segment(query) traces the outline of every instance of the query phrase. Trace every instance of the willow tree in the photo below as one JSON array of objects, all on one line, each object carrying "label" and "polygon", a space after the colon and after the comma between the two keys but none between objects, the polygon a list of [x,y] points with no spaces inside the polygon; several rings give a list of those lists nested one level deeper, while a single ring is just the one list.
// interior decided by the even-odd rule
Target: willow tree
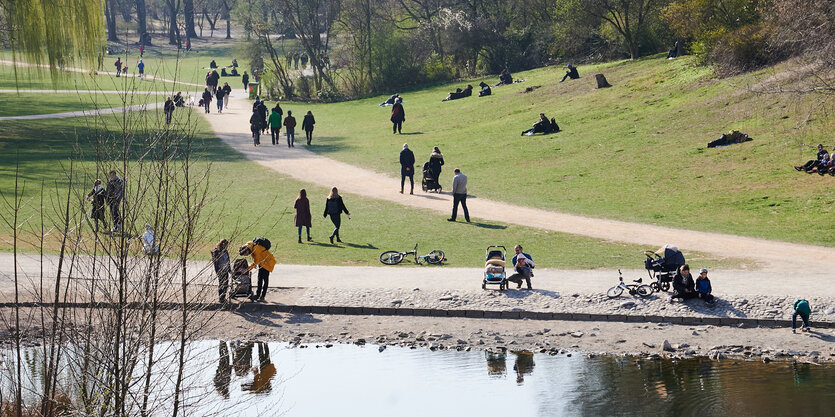
[{"label": "willow tree", "polygon": [[92,68],[103,51],[104,13],[101,0],[64,0],[60,1],[46,0],[0,0],[0,36],[11,48],[13,60],[16,64],[22,62],[40,66],[47,65],[53,79],[57,79],[59,67],[78,61],[83,66]]}]

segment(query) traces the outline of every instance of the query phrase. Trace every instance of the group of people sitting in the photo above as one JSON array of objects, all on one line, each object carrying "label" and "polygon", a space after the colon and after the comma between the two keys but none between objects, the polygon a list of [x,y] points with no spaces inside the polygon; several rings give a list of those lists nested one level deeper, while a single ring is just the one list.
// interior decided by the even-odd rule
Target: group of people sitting
[{"label": "group of people sitting", "polygon": [[542,133],[546,134],[559,132],[560,130],[559,126],[555,120],[555,118],[548,119],[543,112],[539,114],[540,119],[531,126],[533,127],[522,132],[521,136],[532,136],[537,133]]},{"label": "group of people sitting", "polygon": [[463,90],[457,87],[455,92],[450,92],[446,98],[441,101],[449,101],[471,96],[473,88],[469,83]]},{"label": "group of people sitting", "polygon": [[835,175],[835,159],[824,148],[822,144],[817,144],[817,152],[816,159],[810,160],[803,165],[794,167],[797,171],[801,171],[809,173],[817,172],[820,176],[828,173],[831,175]]},{"label": "group of people sitting", "polygon": [[[219,76],[223,77],[228,76],[240,76],[237,70],[238,64],[237,60],[233,58],[231,66],[226,67],[222,67]],[[218,66],[215,60],[212,60],[210,63],[209,68],[214,70],[218,68]],[[227,72],[225,68],[232,67],[231,72]]]},{"label": "group of people sitting", "polygon": [[707,304],[712,306],[716,302],[715,298],[712,294],[712,287],[709,279],[707,275],[708,271],[704,268],[701,269],[698,278],[694,279],[690,272],[690,268],[688,264],[683,264],[677,271],[672,282],[674,293],[670,298],[670,303],[677,299],[685,300],[693,298],[697,298],[701,299]]}]

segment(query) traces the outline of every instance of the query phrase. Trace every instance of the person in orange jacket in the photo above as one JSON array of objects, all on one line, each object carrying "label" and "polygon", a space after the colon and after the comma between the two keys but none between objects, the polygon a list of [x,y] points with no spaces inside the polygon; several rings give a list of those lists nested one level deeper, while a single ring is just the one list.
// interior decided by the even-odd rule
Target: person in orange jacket
[{"label": "person in orange jacket", "polygon": [[239,249],[240,256],[252,256],[253,262],[248,268],[249,271],[258,266],[258,281],[256,293],[250,298],[254,301],[263,301],[267,291],[269,280],[269,276],[277,263],[272,253],[262,245],[249,241]]}]

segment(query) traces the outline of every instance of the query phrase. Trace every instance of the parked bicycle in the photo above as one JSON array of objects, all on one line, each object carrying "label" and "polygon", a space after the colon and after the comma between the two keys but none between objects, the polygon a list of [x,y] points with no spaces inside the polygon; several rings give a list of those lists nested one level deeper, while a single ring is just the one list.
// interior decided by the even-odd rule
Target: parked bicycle
[{"label": "parked bicycle", "polygon": [[443,251],[438,250],[434,250],[425,255],[419,256],[417,253],[418,244],[416,244],[413,250],[401,252],[402,251],[387,251],[382,253],[379,258],[381,263],[388,265],[396,265],[403,261],[404,258],[409,255],[414,255],[415,259],[415,263],[420,264],[426,262],[430,264],[441,264],[445,259],[445,255]]},{"label": "parked bicycle", "polygon": [[650,285],[642,284],[642,278],[632,281],[636,284],[625,284],[620,270],[618,270],[619,276],[619,284],[611,288],[607,292],[607,296],[611,298],[619,297],[625,290],[631,295],[638,295],[642,297],[646,297],[650,295],[654,292],[653,288]]}]

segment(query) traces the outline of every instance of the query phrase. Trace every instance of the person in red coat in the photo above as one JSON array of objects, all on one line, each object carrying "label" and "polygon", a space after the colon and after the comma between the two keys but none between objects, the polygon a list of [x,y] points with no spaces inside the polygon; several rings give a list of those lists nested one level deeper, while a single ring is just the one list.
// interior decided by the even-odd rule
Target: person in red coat
[{"label": "person in red coat", "polygon": [[295,225],[298,229],[298,243],[302,243],[302,227],[306,227],[307,235],[307,241],[312,241],[310,235],[310,231],[312,216],[310,210],[309,201],[306,195],[306,190],[301,188],[299,195],[295,201],[294,206],[296,212],[294,220]]}]

